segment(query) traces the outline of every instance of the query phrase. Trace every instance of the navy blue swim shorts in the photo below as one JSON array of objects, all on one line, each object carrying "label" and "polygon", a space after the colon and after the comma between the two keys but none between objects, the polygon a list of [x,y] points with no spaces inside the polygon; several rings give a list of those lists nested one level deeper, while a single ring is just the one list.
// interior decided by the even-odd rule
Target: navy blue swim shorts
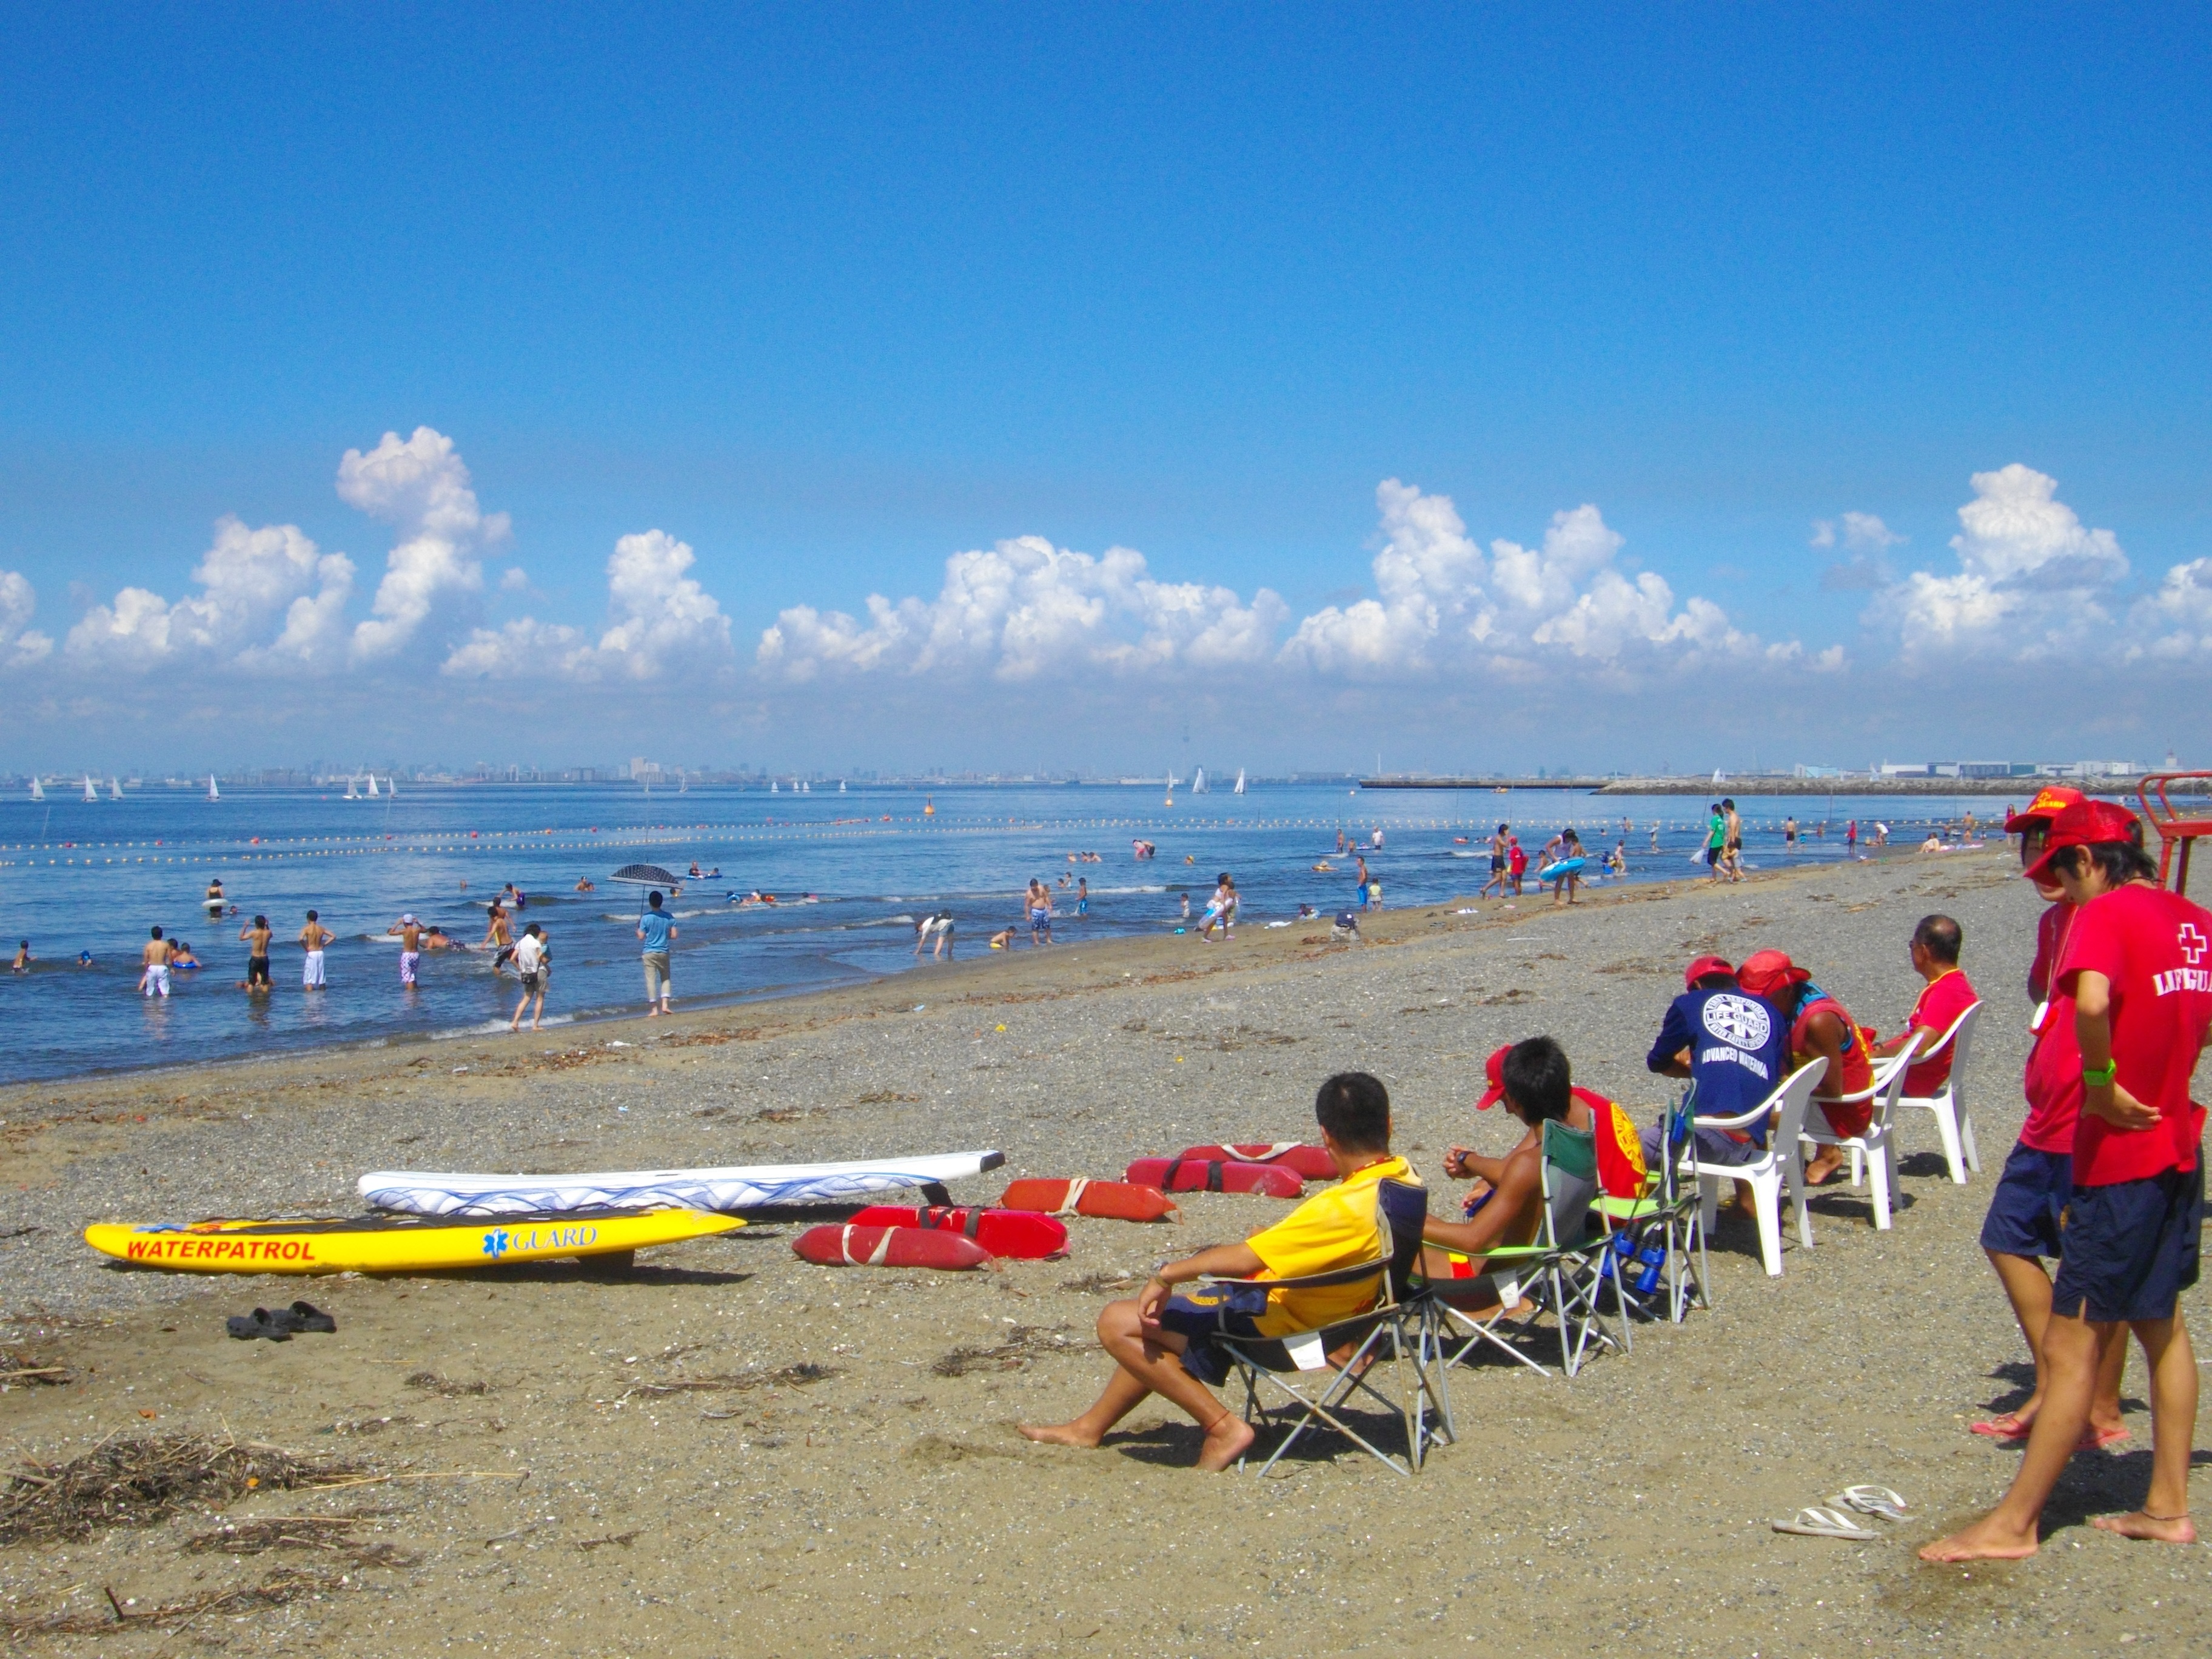
[{"label": "navy blue swim shorts", "polygon": [[1985,1251],[2030,1258],[2058,1258],[2061,1255],[2061,1216],[2073,1191],[2071,1154],[2039,1150],[2017,1144],[2008,1157],[1980,1233],[1980,1244]]},{"label": "navy blue swim shorts", "polygon": [[2191,1171],[2170,1170],[2137,1181],[2073,1188],[2063,1221],[2063,1250],[2053,1290],[2053,1312],[2102,1322],[2166,1319],[2175,1314],[2179,1293],[2197,1283],[2203,1203],[2203,1177],[2202,1164]]}]

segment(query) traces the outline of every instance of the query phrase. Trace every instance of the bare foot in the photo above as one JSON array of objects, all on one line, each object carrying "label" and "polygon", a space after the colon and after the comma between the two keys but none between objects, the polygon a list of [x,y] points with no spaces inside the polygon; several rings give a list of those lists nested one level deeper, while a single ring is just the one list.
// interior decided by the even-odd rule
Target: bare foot
[{"label": "bare foot", "polygon": [[2189,1544],[2196,1542],[2197,1535],[2187,1512],[2170,1517],[2155,1516],[2139,1510],[2124,1515],[2095,1516],[2091,1520],[2094,1527],[2133,1540]]},{"label": "bare foot", "polygon": [[1804,1169],[1808,1186],[1817,1187],[1825,1184],[1842,1166],[1842,1158],[1838,1157],[1833,1158],[1816,1158]]},{"label": "bare foot", "polygon": [[1226,1413],[1207,1431],[1197,1467],[1201,1472],[1223,1472],[1235,1464],[1243,1455],[1257,1436],[1254,1426],[1231,1413]]},{"label": "bare foot", "polygon": [[1961,1531],[1923,1547],[1917,1553],[1923,1560],[1936,1563],[1952,1563],[1985,1559],[2023,1559],[2037,1554],[2039,1546],[2033,1529],[2023,1534],[1998,1523],[1994,1516],[1986,1516]]},{"label": "bare foot", "polygon": [[1103,1437],[1083,1428],[1077,1422],[1057,1425],[1017,1425],[1018,1431],[1029,1440],[1041,1443],[1064,1445],[1085,1449],[1096,1449]]}]

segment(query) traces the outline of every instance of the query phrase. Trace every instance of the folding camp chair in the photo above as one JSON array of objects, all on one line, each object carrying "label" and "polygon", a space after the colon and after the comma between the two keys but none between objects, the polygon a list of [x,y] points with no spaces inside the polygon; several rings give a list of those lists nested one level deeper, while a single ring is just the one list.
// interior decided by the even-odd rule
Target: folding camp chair
[{"label": "folding camp chair", "polygon": [[1954,1025],[1918,1055],[1915,1063],[1924,1063],[1949,1048],[1951,1063],[1943,1087],[1934,1095],[1924,1097],[1900,1094],[1896,1103],[1900,1108],[1929,1109],[1936,1120],[1951,1180],[1956,1184],[1966,1184],[1968,1170],[1979,1172],[1978,1155],[1963,1087],[1970,1041],[1982,1004],[1978,1000],[1960,1014]]},{"label": "folding camp chair", "polygon": [[1813,1243],[1799,1145],[1810,1095],[1827,1070],[1826,1057],[1817,1057],[1790,1075],[1765,1101],[1745,1114],[1726,1118],[1695,1117],[1694,1127],[1739,1132],[1774,1115],[1779,1115],[1761,1158],[1740,1165],[1698,1161],[1694,1135],[1686,1148],[1687,1172],[1696,1176],[1700,1190],[1702,1225],[1708,1235],[1717,1218],[1719,1183],[1723,1179],[1742,1181],[1752,1187],[1764,1262],[1769,1276],[1781,1276],[1780,1203],[1785,1183],[1796,1198],[1800,1239],[1808,1249]]},{"label": "folding camp chair", "polygon": [[[1439,1281],[1432,1287],[1443,1317],[1468,1334],[1448,1358],[1455,1365],[1479,1344],[1487,1343],[1540,1373],[1549,1374],[1500,1332],[1526,1333],[1538,1311],[1551,1310],[1559,1323],[1562,1367],[1570,1378],[1577,1374],[1593,1345],[1627,1347],[1626,1304],[1620,1296],[1617,1261],[1604,1235],[1589,1225],[1598,1181],[1594,1135],[1553,1119],[1543,1123],[1541,1176],[1543,1200],[1538,1242],[1526,1246],[1499,1246],[1486,1254],[1484,1278],[1492,1280],[1500,1292],[1499,1307],[1488,1318],[1479,1318],[1451,1302],[1453,1281]],[[1613,1280],[1623,1317],[1618,1339],[1607,1328],[1598,1298],[1608,1278]],[[1516,1323],[1509,1312],[1523,1291],[1533,1291],[1534,1312]]]},{"label": "folding camp chair", "polygon": [[[1285,1436],[1257,1472],[1267,1475],[1308,1427],[1318,1422],[1337,1430],[1397,1474],[1418,1474],[1431,1445],[1452,1440],[1449,1397],[1438,1360],[1442,1343],[1435,1305],[1419,1271],[1428,1194],[1424,1187],[1386,1179],[1376,1183],[1377,1200],[1389,1235],[1389,1254],[1373,1261],[1315,1275],[1271,1280],[1207,1280],[1213,1284],[1250,1284],[1273,1289],[1312,1289],[1373,1282],[1377,1300],[1368,1310],[1313,1330],[1266,1338],[1244,1338],[1221,1332],[1212,1339],[1231,1359],[1244,1388],[1244,1420],[1276,1426],[1293,1418]],[[1402,1460],[1381,1449],[1344,1418],[1343,1409],[1361,1393],[1403,1417],[1408,1454]],[[1387,1357],[1399,1379],[1401,1399],[1393,1401],[1369,1381],[1372,1367]],[[1286,1397],[1273,1406],[1265,1397],[1269,1388]],[[1341,1363],[1330,1357],[1348,1348]]]},{"label": "folding camp chair", "polygon": [[1609,1227],[1615,1288],[1623,1303],[1623,1313],[1657,1318],[1652,1309],[1657,1304],[1669,1322],[1681,1323],[1690,1305],[1711,1308],[1706,1292],[1705,1245],[1700,1197],[1695,1182],[1686,1181],[1681,1151],[1690,1137],[1691,1115],[1686,1102],[1668,1109],[1663,1126],[1662,1152],[1640,1194],[1632,1198],[1599,1194],[1593,1207]]},{"label": "folding camp chair", "polygon": [[[1869,1088],[1834,1098],[1836,1103],[1872,1103],[1873,1116],[1861,1134],[1847,1136],[1834,1133],[1825,1115],[1808,1110],[1800,1135],[1802,1142],[1840,1147],[1849,1151],[1853,1188],[1869,1182],[1875,1229],[1889,1231],[1897,1175],[1893,1132],[1893,1112],[1908,1066],[1913,1062],[1921,1032],[1915,1030],[1903,1051],[1875,1061]],[[1826,1103],[1817,1099],[1811,1103],[1815,1108]]]}]

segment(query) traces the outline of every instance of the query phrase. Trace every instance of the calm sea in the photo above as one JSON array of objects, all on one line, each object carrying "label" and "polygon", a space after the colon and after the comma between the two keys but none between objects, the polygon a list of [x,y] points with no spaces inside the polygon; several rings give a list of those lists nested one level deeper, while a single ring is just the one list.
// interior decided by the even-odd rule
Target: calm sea
[{"label": "calm sea", "polygon": [[[984,954],[988,933],[1020,920],[1020,890],[1032,874],[1055,884],[1058,943],[1176,929],[1186,893],[1199,912],[1218,871],[1236,873],[1246,929],[1292,918],[1303,902],[1328,915],[1354,902],[1351,859],[1335,854],[1338,832],[1358,837],[1393,908],[1473,894],[1488,876],[1483,836],[1499,818],[1510,820],[1532,855],[1559,825],[1574,823],[1594,854],[1626,837],[1632,881],[1682,876],[1704,835],[1699,800],[1541,792],[1354,792],[1336,785],[1255,785],[1249,793],[1163,796],[1160,786],[908,788],[830,785],[804,794],[714,787],[647,794],[635,786],[413,787],[375,802],[316,792],[233,789],[215,803],[196,792],[152,787],[116,801],[0,802],[0,945],[27,938],[36,961],[28,975],[0,974],[1,1077],[18,1080],[343,1043],[410,1042],[503,1027],[518,989],[483,951],[426,954],[418,990],[402,991],[390,927],[404,910],[471,942],[484,936],[485,902],[514,883],[553,945],[549,1019],[567,1022],[639,1009],[643,995],[634,926],[642,895],[607,878],[633,860],[722,873],[687,884],[672,904],[679,930],[673,969],[679,1006],[775,996],[908,971],[917,1003],[932,994],[912,955],[914,918],[944,908],[957,917],[959,956]],[[1846,820],[1889,823],[1893,844],[1971,811],[1984,823],[2002,814],[1996,799],[1882,801],[1843,797],[1747,803],[1752,865],[1841,860]],[[152,924],[190,943],[206,966],[178,974],[167,1002],[137,995],[139,952]],[[274,996],[248,998],[240,926],[258,911],[276,930]],[[295,937],[312,906],[333,933],[325,994],[303,995]],[[1828,833],[1785,851],[1779,825],[1790,811]],[[213,876],[240,913],[211,924],[200,901]],[[1073,915],[1075,878],[1090,882],[1088,915]],[[1132,857],[1138,837],[1157,843],[1152,861]],[[1068,854],[1091,851],[1103,862],[1070,864]],[[741,902],[757,890],[777,903]]]}]

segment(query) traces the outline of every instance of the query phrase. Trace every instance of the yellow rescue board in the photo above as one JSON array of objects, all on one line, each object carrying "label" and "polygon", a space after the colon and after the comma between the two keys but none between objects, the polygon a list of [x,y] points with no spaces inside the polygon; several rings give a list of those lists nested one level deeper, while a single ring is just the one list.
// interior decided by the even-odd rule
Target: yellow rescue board
[{"label": "yellow rescue board", "polygon": [[508,1263],[613,1255],[731,1231],[745,1224],[737,1217],[678,1208],[648,1212],[580,1212],[456,1221],[452,1218],[380,1215],[346,1218],[212,1219],[192,1224],[96,1224],[85,1229],[86,1243],[105,1255],[133,1264],[190,1272],[316,1274],[343,1272],[387,1273],[492,1267]]}]

